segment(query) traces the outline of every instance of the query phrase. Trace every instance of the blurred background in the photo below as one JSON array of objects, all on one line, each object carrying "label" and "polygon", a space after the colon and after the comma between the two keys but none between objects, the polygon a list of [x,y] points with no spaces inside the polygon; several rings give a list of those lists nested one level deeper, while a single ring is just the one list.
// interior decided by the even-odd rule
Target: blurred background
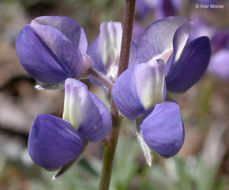
[{"label": "blurred background", "polygon": [[[212,55],[209,68],[204,77],[193,87],[182,95],[170,94],[179,104],[182,112],[186,134],[184,146],[176,157],[164,159],[153,153],[153,164],[150,169],[146,164],[134,133],[134,124],[126,120],[123,121],[114,166],[110,190],[229,190],[229,1],[205,0],[170,0],[137,0],[133,39],[136,40],[145,27],[157,19],[172,15],[180,15],[192,18],[194,22],[193,39],[204,34],[210,37],[212,45]],[[89,43],[98,35],[100,23],[106,21],[122,21],[124,5],[124,0],[0,0],[0,190],[96,190],[98,185],[103,151],[101,144],[90,144],[81,160],[62,176],[54,181],[52,179],[53,172],[48,172],[33,164],[27,152],[27,138],[34,117],[40,113],[49,113],[61,117],[64,97],[63,90],[54,90],[38,91],[34,89],[35,82],[22,68],[17,59],[14,44],[15,38],[24,25],[28,23],[35,17],[43,15],[64,15],[72,18],[85,29]],[[93,91],[108,105],[108,101],[100,88],[91,86],[86,79],[85,81]]]}]

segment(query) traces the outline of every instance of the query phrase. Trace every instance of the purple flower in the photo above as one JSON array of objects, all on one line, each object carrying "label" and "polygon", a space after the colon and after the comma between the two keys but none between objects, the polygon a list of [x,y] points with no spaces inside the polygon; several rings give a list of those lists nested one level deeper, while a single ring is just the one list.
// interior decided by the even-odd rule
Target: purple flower
[{"label": "purple flower", "polygon": [[119,109],[122,114],[129,119],[134,119],[148,110],[153,106],[158,103],[162,102],[164,90],[164,64],[162,60],[152,61],[151,63],[147,63],[137,64],[124,71],[122,75],[116,79],[112,89],[111,94],[116,105]]},{"label": "purple flower", "polygon": [[194,33],[191,34],[191,38],[194,39],[200,36],[201,35],[206,35],[210,38],[211,42],[212,55],[210,61],[209,65],[208,70],[211,74],[219,79],[228,80],[229,78],[229,64],[227,64],[227,62],[229,55],[229,50],[228,52],[229,46],[229,31],[227,30],[221,30],[217,29],[210,25],[209,25],[202,20],[197,19],[193,21],[195,26],[194,29]]},{"label": "purple flower", "polygon": [[209,39],[206,37],[201,37],[191,42],[187,43],[190,30],[191,26],[188,20],[181,17],[168,17],[168,18],[157,21],[150,25],[143,33],[139,39],[136,50],[136,58],[138,63],[144,63],[152,59],[163,59],[166,64],[165,67],[166,85],[168,90],[172,92],[178,92],[176,93],[184,92],[197,82],[205,72],[207,68],[209,61],[211,52]]},{"label": "purple flower", "polygon": [[214,53],[220,50],[226,48],[224,49],[228,49],[229,47],[229,31],[221,31],[219,30],[215,32],[211,39],[212,51],[212,53]]},{"label": "purple flower", "polygon": [[168,90],[172,92],[180,93],[184,92],[194,85],[197,81],[198,82],[207,69],[209,63],[211,51],[209,38],[205,37],[201,37],[187,44],[184,49],[179,59],[176,62],[173,58],[173,61],[167,76],[166,77],[166,85]]},{"label": "purple flower", "polygon": [[164,18],[169,16],[173,16],[177,15],[178,12],[181,7],[182,3],[182,1],[180,0],[154,0],[156,1],[150,0],[136,0],[136,13],[138,17],[143,17],[147,15],[151,10],[155,12],[157,20],[158,19]]},{"label": "purple flower", "polygon": [[69,121],[73,127],[79,131],[80,133],[90,141],[94,142],[103,140],[107,136],[110,131],[111,127],[111,117],[109,112],[102,102],[92,93],[88,91],[87,86],[81,82],[77,80],[69,78],[65,82],[65,99],[64,104],[63,119]]},{"label": "purple flower", "polygon": [[168,18],[154,22],[143,32],[136,44],[132,44],[131,61],[129,64],[129,68],[118,77],[113,86],[111,93],[114,102],[122,114],[129,119],[141,118],[140,131],[144,141],[148,146],[162,156],[167,157],[175,155],[180,149],[183,144],[184,138],[184,132],[182,118],[177,104],[170,102],[160,103],[165,100],[166,90],[173,92],[184,92],[198,81],[207,69],[211,52],[209,39],[206,37],[201,37],[191,42],[187,43],[191,26],[190,21],[182,17],[168,17]]},{"label": "purple flower", "polygon": [[157,19],[165,18],[165,17],[178,15],[178,12],[182,5],[182,1],[180,0],[158,0],[155,9]]},{"label": "purple flower", "polygon": [[136,12],[137,16],[142,17],[143,17],[147,14],[150,9],[150,8],[146,1],[144,0],[136,0],[136,6],[135,4],[136,8]]},{"label": "purple flower", "polygon": [[36,117],[33,123],[29,136],[28,147],[29,153],[32,159],[36,164],[49,170],[55,170],[72,161],[79,157],[83,150],[87,140],[94,142],[100,141],[106,137],[110,131],[111,127],[111,117],[109,112],[100,100],[94,95],[87,90],[87,86],[80,82],[74,79],[67,79],[65,82],[65,97],[63,119],[47,114],[41,114]]},{"label": "purple flower", "polygon": [[220,79],[227,80],[229,80],[229,62],[228,64],[229,56],[229,49],[223,49],[216,52],[216,53],[212,55],[208,71],[214,76]]},{"label": "purple flower", "polygon": [[84,59],[87,48],[87,41],[84,30],[79,26],[76,22],[69,18],[60,16],[41,16],[43,17],[38,17],[32,20],[31,24],[25,26],[20,32],[17,37],[15,44],[16,49],[18,57],[21,63],[25,70],[37,80],[43,83],[49,83],[53,84],[62,82],[69,77],[76,77],[82,74],[83,71],[85,71],[85,67],[90,67],[90,65],[86,65]]},{"label": "purple flower", "polygon": [[[148,110],[156,104],[161,102],[166,93],[166,89],[172,92],[184,92],[199,80],[206,70],[209,62],[210,54],[210,44],[207,37],[201,37],[187,44],[188,37],[190,29],[190,25],[187,19],[180,17],[170,17],[155,22],[147,27],[139,39],[134,49],[135,51],[135,59],[134,63],[130,63],[129,67],[114,83],[111,93],[115,103],[123,115],[130,119],[134,119]],[[130,61],[133,60],[134,55]]]},{"label": "purple flower", "polygon": [[120,22],[105,22],[100,25],[100,32],[96,39],[95,39],[89,47],[87,52],[89,56],[90,56],[94,63],[94,68],[106,75],[111,80],[115,80],[117,76],[119,59],[120,55],[121,46],[122,32],[122,26]]}]

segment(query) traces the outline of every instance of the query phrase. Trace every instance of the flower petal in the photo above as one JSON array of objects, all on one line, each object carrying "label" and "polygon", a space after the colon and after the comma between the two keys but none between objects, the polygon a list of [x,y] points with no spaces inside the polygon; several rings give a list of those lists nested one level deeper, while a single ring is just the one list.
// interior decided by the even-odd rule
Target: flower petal
[{"label": "flower petal", "polygon": [[55,28],[65,35],[65,37],[66,37],[78,47],[81,51],[81,52],[86,53],[87,48],[88,44],[87,40],[86,35],[83,29],[80,25],[70,18],[63,16],[42,16],[34,19],[36,22],[42,25],[47,25]]},{"label": "flower petal", "polygon": [[[102,103],[98,97],[93,94],[94,93],[89,92],[90,96],[91,99],[93,103],[94,103],[98,110],[100,114],[100,118],[96,125],[93,129],[89,128],[88,129],[84,128],[84,130],[82,127],[83,134],[88,133],[90,134],[90,138],[95,140],[92,141],[98,141],[104,139],[109,133],[111,129],[112,123],[111,117],[110,113],[103,103]],[[79,131],[81,131],[80,129]]]},{"label": "flower petal", "polygon": [[183,144],[184,140],[184,131],[182,119],[179,108],[177,104],[173,102],[163,102],[165,103],[157,104],[154,109],[143,121],[140,126],[140,131],[146,144],[156,152],[161,155],[161,156],[166,157],[174,156],[181,148]]},{"label": "flower petal", "polygon": [[154,22],[146,28],[146,29],[140,37],[137,46],[137,57],[139,60],[139,62],[143,62],[144,63],[150,60],[154,57],[164,53],[172,50],[173,40],[174,35],[177,29],[188,21],[188,19],[182,17],[176,16],[174,17],[168,17],[164,19]]},{"label": "flower petal", "polygon": [[78,132],[77,132],[71,127],[69,123],[57,117],[51,115],[45,114],[41,114],[36,117],[34,121],[29,135],[28,144],[28,151],[30,156],[35,163],[40,166],[48,170],[52,170],[57,169],[73,160],[78,157],[81,153],[83,149],[85,142],[81,137]]},{"label": "flower petal", "polygon": [[173,40],[173,51],[169,58],[167,59],[165,71],[166,74],[165,75],[167,76],[170,70],[170,68],[174,62],[178,61],[186,44],[189,37],[189,35],[191,28],[191,24],[190,22],[186,22],[186,23],[179,27],[175,33]]},{"label": "flower petal", "polygon": [[186,23],[179,27],[175,33],[173,40],[173,49],[174,57],[174,61],[177,61],[179,59],[184,48],[188,39],[190,31],[191,31],[191,24],[190,22],[186,22]]},{"label": "flower petal", "polygon": [[206,37],[201,37],[189,43],[184,49],[179,60],[177,62],[173,63],[167,77],[166,78],[166,85],[168,90],[172,92],[184,92],[187,90],[199,80],[206,70],[208,66],[209,61],[211,52],[210,43],[209,39]]},{"label": "flower petal", "polygon": [[77,80],[68,78],[65,82],[65,99],[64,106],[63,119],[69,121],[74,128],[78,129],[79,132],[90,141],[94,142],[99,141],[103,139],[107,136],[110,131],[111,127],[111,118],[110,114],[108,110],[98,98],[88,91],[87,86],[81,82]]},{"label": "flower petal", "polygon": [[134,65],[129,68],[121,74],[115,82],[112,89],[111,94],[114,101],[121,113],[129,119],[135,119],[139,115],[143,113],[149,109],[154,105],[162,101],[164,89],[164,63],[159,63],[156,61],[154,61],[150,63],[145,63]]},{"label": "flower petal", "polygon": [[55,56],[50,50],[40,39],[34,32],[29,25],[26,25],[20,32],[17,37],[15,44],[17,55],[24,69],[37,80],[41,82],[48,83],[57,83],[63,81],[66,77],[67,79],[68,74],[58,63],[58,62]]},{"label": "flower petal", "polygon": [[94,64],[95,68],[101,72],[106,73],[109,78],[115,79],[117,75],[120,52],[121,48],[122,28],[121,23],[117,22],[108,22],[106,23],[102,23],[100,26],[100,32],[98,36],[92,43],[89,47],[89,48],[87,52],[91,57],[94,62]]},{"label": "flower petal", "polygon": [[60,31],[55,28],[51,26],[39,24],[36,20],[33,20],[30,25],[31,27],[34,31],[40,38],[50,49],[55,55],[58,60],[58,64],[68,73],[68,77],[72,77],[79,76],[81,72],[83,65],[83,58],[79,50],[76,45],[63,35]]},{"label": "flower petal", "polygon": [[208,69],[212,74],[221,79],[228,80],[229,80],[229,51],[228,49],[224,49],[217,52],[211,57],[209,67]]}]

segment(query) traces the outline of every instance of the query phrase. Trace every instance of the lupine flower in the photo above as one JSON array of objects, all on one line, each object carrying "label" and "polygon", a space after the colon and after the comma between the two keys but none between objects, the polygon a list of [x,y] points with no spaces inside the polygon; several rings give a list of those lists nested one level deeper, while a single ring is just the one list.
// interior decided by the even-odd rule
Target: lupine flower
[{"label": "lupine flower", "polygon": [[88,58],[85,55],[87,48],[87,41],[85,33],[81,26],[71,19],[66,17],[60,16],[44,16],[33,19],[30,25],[25,25],[18,35],[15,44],[17,54],[21,64],[28,73],[33,77],[40,82],[45,83],[49,83],[54,84],[62,82],[67,78],[72,77],[76,77],[85,74],[85,72],[91,65],[84,59]]},{"label": "lupine flower", "polygon": [[118,70],[118,66],[120,54],[121,47],[122,31],[122,26],[120,22],[105,22],[107,23],[102,23],[100,26],[100,32],[96,39],[95,39],[89,47],[87,52],[89,56],[90,56],[94,63],[94,68],[96,69],[107,76],[110,80],[115,80],[117,76]]},{"label": "lupine flower", "polygon": [[[134,63],[129,63],[129,67],[115,82],[111,93],[115,102],[122,114],[130,119],[134,119],[151,107],[162,100],[165,95],[165,84],[161,81],[166,81],[166,89],[172,92],[184,92],[199,80],[207,68],[210,56],[210,45],[207,37],[201,37],[187,44],[188,36],[190,28],[189,22],[185,19],[181,17],[169,17],[165,19],[157,21],[149,26],[143,33],[137,42],[135,50],[136,50]],[[139,72],[140,65],[145,65],[147,71],[153,70],[157,73],[152,76],[152,73],[148,72]],[[145,102],[148,99],[154,99],[149,105],[149,107],[145,107],[142,101],[143,98]],[[163,69],[158,69],[161,65],[156,63],[158,59],[162,59],[165,64]],[[146,91],[142,90],[134,90],[139,89],[138,84],[143,89],[148,89],[147,84],[151,84],[151,89]],[[137,97],[133,102],[129,101],[132,98]],[[154,82],[150,81],[155,77]],[[124,94],[121,92],[129,92]],[[138,76],[139,80],[136,82]]]},{"label": "lupine flower", "polygon": [[164,157],[172,156],[177,153],[183,144],[184,134],[182,120],[178,106],[174,103],[161,103],[165,98],[166,90],[174,92],[184,92],[199,80],[207,68],[210,56],[210,44],[207,37],[202,37],[190,42],[186,44],[191,27],[187,19],[180,17],[170,17],[155,22],[148,27],[146,29],[140,37],[137,43],[133,48],[132,57],[133,63],[129,62],[129,68],[118,77],[113,86],[111,93],[114,101],[121,113],[129,119],[144,118],[140,127],[140,131],[144,140],[148,146]]},{"label": "lupine flower", "polygon": [[143,17],[147,15],[150,11],[154,11],[157,19],[165,18],[165,17],[177,15],[178,12],[181,7],[182,3],[182,1],[180,0],[154,0],[156,1],[150,0],[136,0],[136,13],[138,17]]},{"label": "lupine flower", "polygon": [[229,66],[228,62],[229,56],[229,31],[227,30],[223,30],[217,29],[214,27],[206,23],[203,20],[197,19],[194,20],[195,29],[191,36],[194,39],[200,36],[201,35],[207,35],[210,39],[211,40],[212,54],[209,65],[208,70],[211,74],[217,78],[225,80],[229,80]]},{"label": "lupine flower", "polygon": [[28,148],[29,153],[32,159],[36,164],[49,170],[55,170],[72,161],[79,157],[82,152],[87,141],[97,142],[105,138],[108,134],[111,128],[111,117],[109,112],[103,104],[97,97],[87,90],[86,85],[81,82],[74,79],[67,79],[65,82],[65,97],[63,119],[47,114],[41,114],[36,117],[34,121],[29,135]]},{"label": "lupine flower", "polygon": [[136,8],[136,15],[140,17],[144,17],[152,7],[151,7],[149,3],[148,5],[148,2],[144,0],[136,0],[136,6],[135,4]]},{"label": "lupine flower", "polygon": [[90,141],[95,142],[100,141],[106,137],[109,132],[111,128],[111,117],[109,112],[102,102],[92,93],[88,91],[87,86],[83,83],[77,80],[73,79],[67,79],[65,82],[65,98],[64,105],[63,118],[71,123],[72,127],[76,129],[85,137]]},{"label": "lupine flower", "polygon": [[209,66],[209,69],[208,69],[210,73],[218,78],[225,80],[229,80],[229,62],[228,64],[229,56],[229,49],[224,49],[217,51],[211,58]]},{"label": "lupine flower", "polygon": [[180,0],[159,0],[156,5],[154,9],[156,14],[156,18],[159,19],[161,19],[169,16],[173,16],[177,15],[182,5],[182,1]]},{"label": "lupine flower", "polygon": [[136,64],[125,71],[121,76],[117,78],[111,92],[113,98],[115,103],[119,109],[122,114],[129,119],[134,119],[140,115],[144,113],[151,108],[156,104],[162,102],[164,90],[164,64],[162,60],[154,61],[148,63]]},{"label": "lupine flower", "polygon": [[191,42],[187,43],[189,34],[191,27],[189,21],[181,17],[168,17],[168,18],[157,21],[149,26],[143,33],[139,39],[137,43],[136,52],[136,59],[138,63],[144,63],[152,59],[162,58],[166,64],[165,72],[166,86],[168,91],[181,93],[187,90],[199,80],[206,70],[209,62],[211,52],[209,39],[206,37],[201,37]]}]

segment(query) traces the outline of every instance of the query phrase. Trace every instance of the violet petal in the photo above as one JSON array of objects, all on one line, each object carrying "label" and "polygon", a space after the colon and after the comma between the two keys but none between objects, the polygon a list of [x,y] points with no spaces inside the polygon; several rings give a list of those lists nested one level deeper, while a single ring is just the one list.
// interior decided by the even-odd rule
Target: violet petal
[{"label": "violet petal", "polygon": [[72,42],[66,37],[57,29],[51,26],[39,24],[36,20],[33,20],[30,25],[31,27],[34,31],[40,38],[49,48],[51,50],[58,60],[58,64],[68,73],[68,77],[72,77],[79,76],[81,72],[83,65],[83,59],[82,55],[80,51],[77,47],[77,45]]},{"label": "violet petal", "polygon": [[146,29],[142,34],[139,39],[137,45],[137,58],[140,62],[144,63],[156,56],[158,56],[163,53],[172,50],[173,46],[173,38],[176,31],[181,25],[185,24],[185,23],[189,20],[183,17],[175,16],[173,17],[168,17],[164,19],[154,22],[146,28]]},{"label": "violet petal", "polygon": [[166,84],[167,88],[169,91],[179,93],[184,92],[187,90],[199,80],[205,72],[208,66],[211,52],[210,42],[208,38],[206,37],[201,37],[189,43],[184,49],[181,55],[179,60],[177,62],[173,63],[167,77],[166,78]]},{"label": "violet petal", "polygon": [[173,156],[180,150],[183,144],[184,140],[184,129],[181,114],[179,108],[177,104],[173,102],[163,102],[165,103],[157,104],[154,109],[143,121],[140,126],[140,131],[142,135],[144,140],[149,147],[159,154],[164,157],[168,157]]},{"label": "violet petal", "polygon": [[42,16],[34,19],[36,22],[42,25],[47,25],[55,28],[65,35],[65,37],[66,37],[72,42],[80,49],[82,53],[86,53],[87,48],[88,44],[87,40],[86,35],[82,27],[72,19],[64,16]]},{"label": "violet petal", "polygon": [[20,62],[25,70],[37,80],[44,83],[57,83],[63,81],[66,77],[67,79],[68,74],[58,63],[58,61],[55,56],[51,51],[40,39],[35,33],[30,26],[31,25],[26,25],[19,33],[15,42],[16,51]]},{"label": "violet petal", "polygon": [[88,91],[87,86],[83,83],[77,80],[69,78],[65,82],[65,99],[64,106],[63,119],[69,121],[74,128],[78,129],[79,132],[90,141],[94,142],[99,141],[103,139],[107,136],[110,131],[111,127],[111,117],[109,112],[100,100],[94,95]]},{"label": "violet petal", "polygon": [[151,63],[147,63],[137,64],[132,66],[122,73],[115,82],[112,89],[111,94],[116,105],[121,113],[129,119],[135,119],[135,118],[149,109],[154,105],[162,101],[163,97],[164,89],[164,63],[158,63],[156,60]]},{"label": "violet petal", "polygon": [[120,55],[121,45],[122,31],[122,27],[121,23],[117,22],[105,22],[100,25],[100,32],[96,39],[95,39],[89,47],[87,52],[94,62],[94,67],[101,72],[105,73],[106,75],[112,79],[115,79],[117,75],[119,59]]},{"label": "violet petal", "polygon": [[73,160],[78,157],[81,153],[85,144],[84,141],[76,130],[74,130],[68,122],[61,119],[57,117],[47,114],[41,114],[36,117],[34,121],[29,135],[28,144],[28,151],[30,156],[35,163],[40,166],[48,170],[53,170],[57,169]]}]

